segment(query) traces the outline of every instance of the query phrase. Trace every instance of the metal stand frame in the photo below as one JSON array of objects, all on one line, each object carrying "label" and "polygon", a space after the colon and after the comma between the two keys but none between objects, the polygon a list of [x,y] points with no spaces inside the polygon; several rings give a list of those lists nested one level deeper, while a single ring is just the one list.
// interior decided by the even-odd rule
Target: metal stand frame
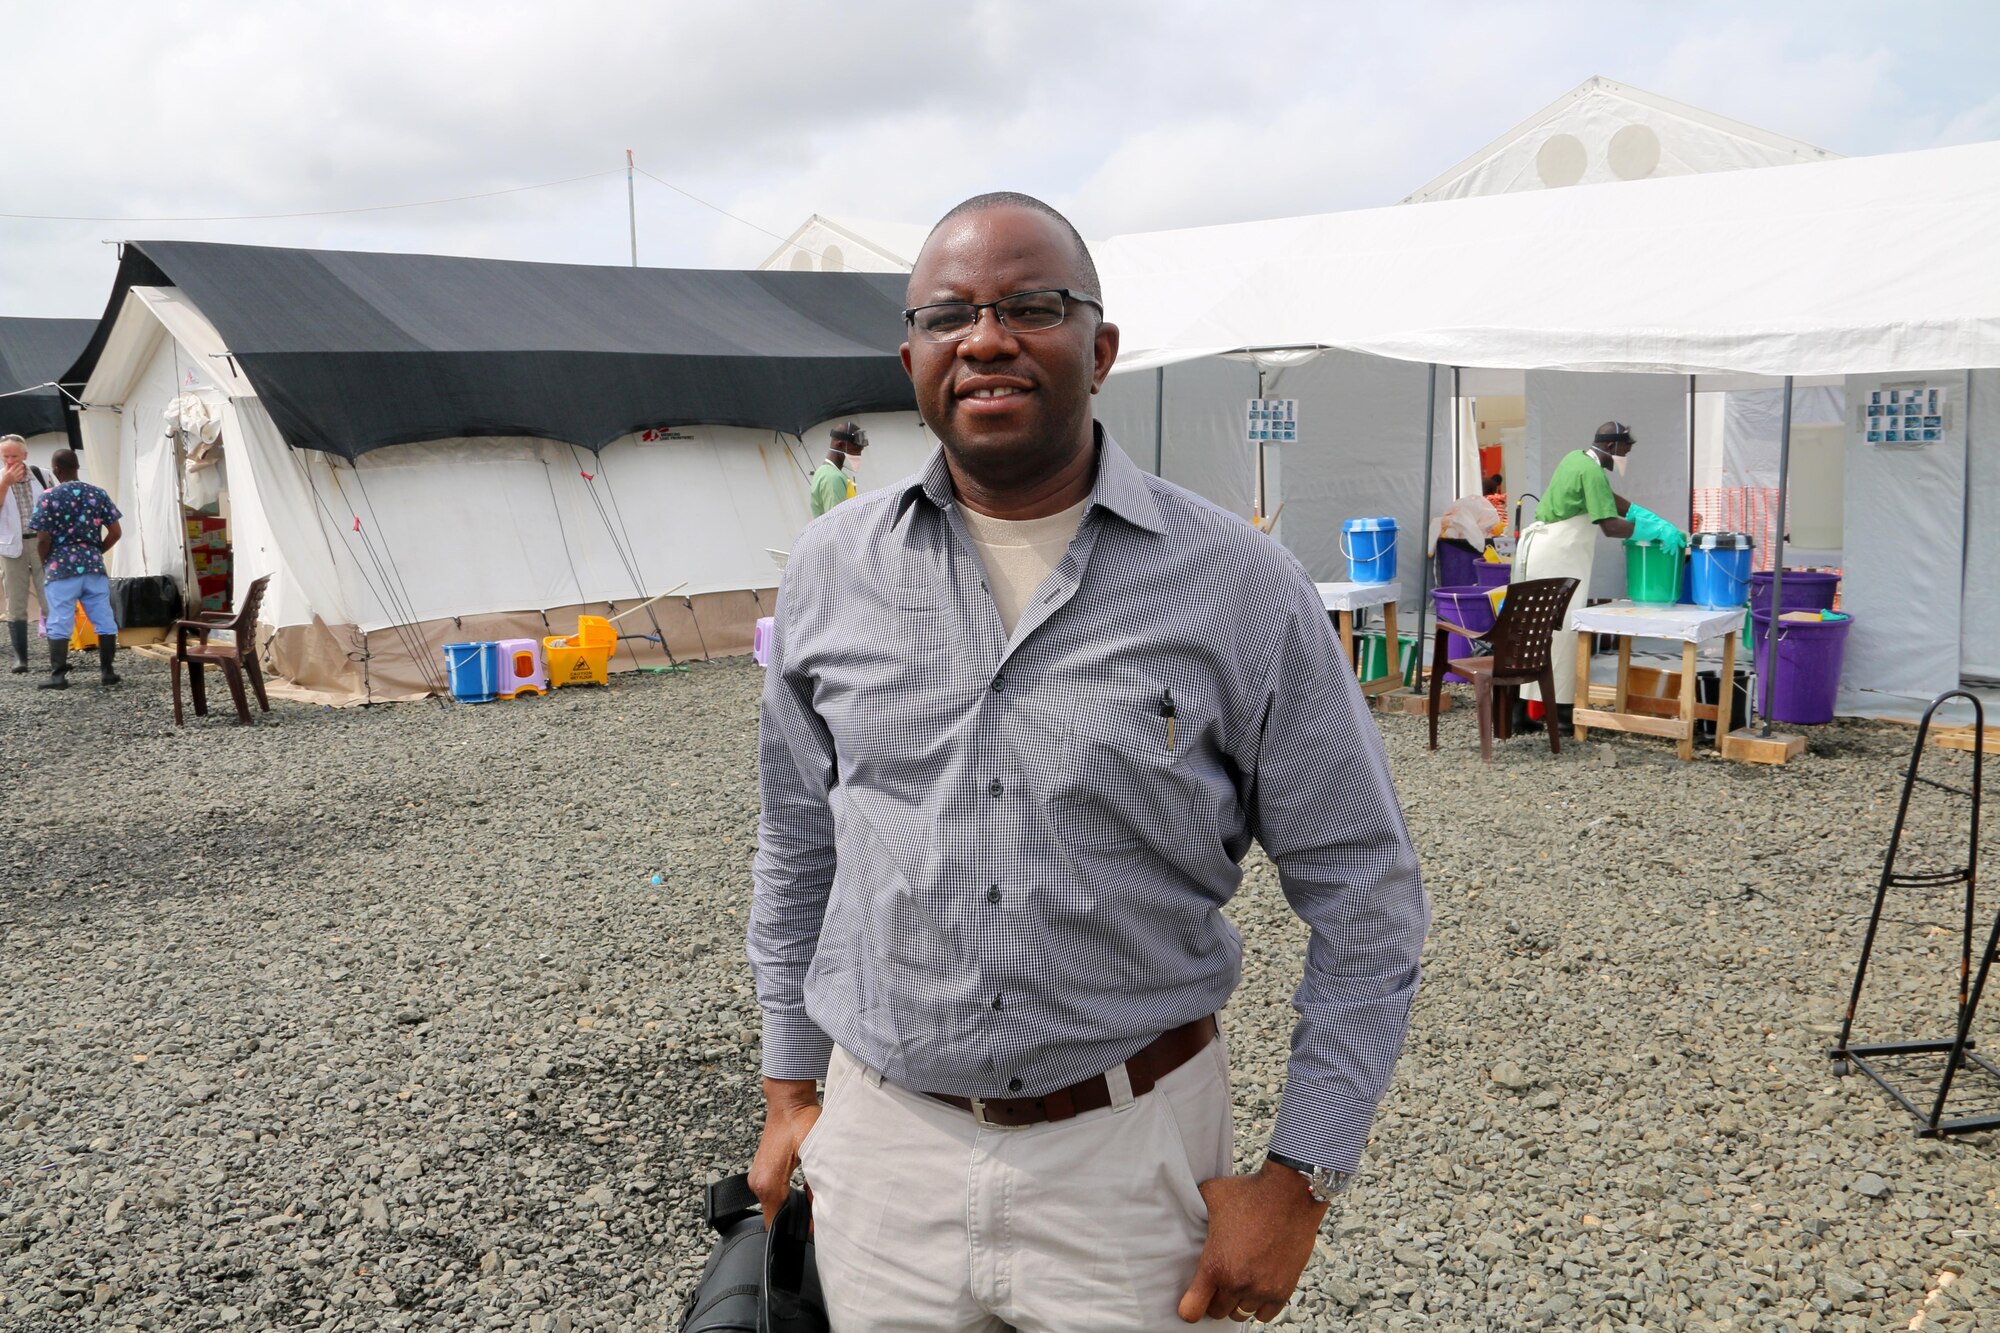
[{"label": "metal stand frame", "polygon": [[[2000,1111],[1945,1119],[1944,1113],[1957,1071],[1972,1064],[2000,1086],[2000,1068],[1978,1052],[1970,1032],[2000,940],[2000,913],[1996,916],[1975,974],[1972,967],[1983,768],[1984,718],[1980,699],[1961,689],[1938,695],[1926,711],[1919,726],[1884,866],[1837,1045],[1828,1051],[1836,1075],[1845,1075],[1852,1066],[1870,1077],[1920,1122],[1919,1136],[1934,1137],[2000,1128]],[[1891,888],[1936,889],[1964,884],[1956,1035],[1950,1039],[1850,1044],[1855,1016],[1888,892]],[[1911,798],[1918,783],[1967,800],[1970,835],[1965,865],[1955,869],[1902,874],[1895,870]],[[1942,705],[1954,698],[1967,700],[1974,706],[1972,780],[1969,790],[1922,777],[1919,770],[1934,715]],[[1946,1058],[1937,1091],[1928,1113],[1890,1079],[1877,1059],[1940,1054]]]}]

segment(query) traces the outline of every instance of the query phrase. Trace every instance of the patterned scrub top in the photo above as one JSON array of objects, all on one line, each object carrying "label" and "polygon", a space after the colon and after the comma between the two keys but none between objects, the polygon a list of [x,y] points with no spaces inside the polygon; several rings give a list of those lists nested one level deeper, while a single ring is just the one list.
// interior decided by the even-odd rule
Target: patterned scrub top
[{"label": "patterned scrub top", "polygon": [[35,532],[50,534],[53,543],[43,576],[49,580],[105,573],[101,529],[123,517],[104,489],[77,480],[57,485],[44,493],[36,505],[30,525]]}]

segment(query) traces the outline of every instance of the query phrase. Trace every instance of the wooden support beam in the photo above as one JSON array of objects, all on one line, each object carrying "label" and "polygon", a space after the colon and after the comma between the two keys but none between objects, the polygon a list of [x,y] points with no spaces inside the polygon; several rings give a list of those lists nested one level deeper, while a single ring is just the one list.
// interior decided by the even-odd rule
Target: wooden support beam
[{"label": "wooden support beam", "polygon": [[1730,732],[1722,737],[1720,746],[1723,758],[1743,762],[1782,765],[1805,751],[1805,738],[1796,734],[1774,733],[1767,738],[1758,731],[1746,728]]}]

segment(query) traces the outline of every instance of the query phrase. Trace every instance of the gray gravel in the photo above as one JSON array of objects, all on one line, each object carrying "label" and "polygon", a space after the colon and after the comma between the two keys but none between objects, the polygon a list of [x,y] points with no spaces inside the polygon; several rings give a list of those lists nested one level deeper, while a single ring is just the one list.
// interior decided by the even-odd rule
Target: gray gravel
[{"label": "gray gravel", "polygon": [[[671,1327],[709,1245],[698,1218],[700,1182],[746,1162],[756,1128],[756,1013],[740,943],[754,821],[755,667],[737,662],[514,704],[331,711],[288,703],[248,730],[219,718],[173,730],[162,667],[127,656],[129,684],[52,697],[0,676],[0,765],[8,775],[0,867],[0,1329],[648,1329]],[[1482,770],[1464,708],[1429,755],[1420,718],[1381,721],[1437,908],[1424,991],[1362,1182],[1329,1227],[1287,1320],[1296,1327],[1396,1329],[1904,1329],[2000,1329],[2000,1138],[1924,1142],[1874,1084],[1833,1078],[1823,1054],[1841,1009],[1910,731],[1855,723],[1817,730],[1811,754],[1783,770],[1671,761],[1663,742],[1613,737],[1552,761],[1540,739],[1511,742]],[[1240,1158],[1254,1162],[1275,1105],[1302,937],[1260,858],[1233,912],[1250,944],[1245,983],[1227,1015],[1237,1059]],[[1951,902],[1901,903],[1864,1014],[1883,1038],[1943,1032],[1956,968]]]}]

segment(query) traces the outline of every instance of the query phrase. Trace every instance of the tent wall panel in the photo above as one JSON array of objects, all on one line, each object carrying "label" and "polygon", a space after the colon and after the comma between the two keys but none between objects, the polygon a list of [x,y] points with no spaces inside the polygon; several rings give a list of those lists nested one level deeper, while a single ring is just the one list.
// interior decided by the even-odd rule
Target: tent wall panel
[{"label": "tent wall panel", "polygon": [[[1426,557],[1422,464],[1426,454],[1425,391],[1429,381],[1429,366],[1330,350],[1310,362],[1266,375],[1266,396],[1298,398],[1300,443],[1273,447],[1283,453],[1283,539],[1316,581],[1342,581],[1349,577],[1348,561],[1342,549],[1342,524],[1351,517],[1386,516],[1398,520],[1398,570],[1406,604],[1413,606],[1420,594],[1421,563]],[[1439,373],[1433,509],[1441,509],[1451,501],[1449,369]]]},{"label": "tent wall panel", "polygon": [[[1611,478],[1618,494],[1657,513],[1685,530],[1688,523],[1689,460],[1687,446],[1687,380],[1681,376],[1638,374],[1602,374],[1531,370],[1527,375],[1526,479],[1519,483],[1522,489],[1541,495],[1555,467],[1566,453],[1589,444],[1598,425],[1608,420],[1623,421],[1631,430],[1636,441],[1625,476]],[[1601,541],[1596,555],[1590,597],[1621,598],[1625,590],[1623,551],[1617,543]]]},{"label": "tent wall panel", "polygon": [[[351,626],[290,626],[270,632],[265,639],[274,672],[333,700],[380,702],[418,699],[433,691],[441,669],[443,644],[519,637],[536,638],[572,632],[579,614],[605,615],[607,606],[600,604],[553,607],[547,611],[468,616],[427,621],[412,627],[362,632]],[[655,644],[636,638],[622,638],[610,664],[614,671],[748,655],[756,616],[775,606],[776,588],[766,587],[666,599],[656,605],[672,659]],[[652,635],[652,624],[644,612],[618,623],[621,633]],[[419,645],[426,657],[420,665],[412,655]]]},{"label": "tent wall panel", "polygon": [[1927,699],[1959,683],[1961,599],[1965,567],[1966,460],[1964,395],[1969,376],[1963,371],[1849,377],[1846,402],[1865,405],[1874,389],[1916,381],[1948,388],[1957,405],[1947,416],[1949,439],[1912,449],[1869,445],[1853,416],[1848,422],[1842,607],[1855,618],[1846,642],[1842,688]]},{"label": "tent wall panel", "polygon": [[1966,468],[1966,546],[1961,648],[1961,673],[1987,680],[2000,679],[2000,370],[1971,371],[1965,417],[1967,425]]}]

